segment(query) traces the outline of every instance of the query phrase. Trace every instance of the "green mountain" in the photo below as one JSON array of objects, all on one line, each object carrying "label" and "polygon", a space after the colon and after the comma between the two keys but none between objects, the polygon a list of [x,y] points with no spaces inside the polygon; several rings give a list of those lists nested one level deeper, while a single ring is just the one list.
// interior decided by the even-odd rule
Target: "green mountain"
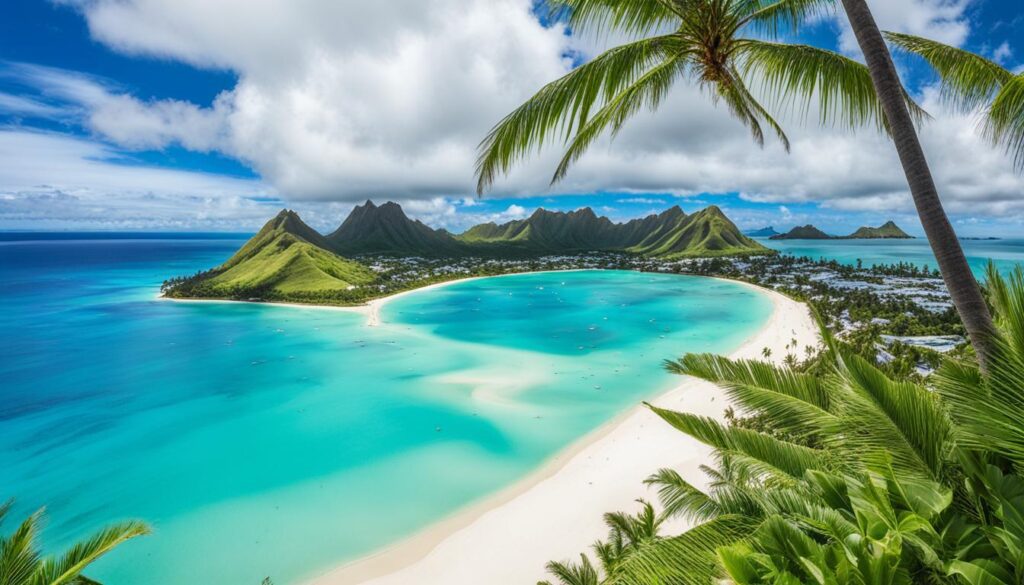
[{"label": "green mountain", "polygon": [[647,237],[641,243],[627,248],[627,251],[653,257],[669,259],[688,257],[702,257],[766,253],[770,251],[759,243],[743,235],[731,220],[716,206],[712,205],[691,215],[678,218],[672,227],[655,237]]},{"label": "green mountain", "polygon": [[533,253],[554,253],[574,251],[589,251],[619,249],[626,247],[629,235],[641,229],[639,220],[625,224],[615,224],[605,217],[598,217],[589,207],[570,212],[553,212],[539,208],[527,219],[513,221],[499,225],[492,223],[482,224],[469,229],[457,238],[470,247],[494,251],[501,248]]},{"label": "green mountain", "polygon": [[203,296],[229,296],[244,295],[268,297],[344,291],[350,287],[369,283],[375,280],[373,272],[361,264],[344,258],[329,250],[330,244],[324,237],[304,223],[294,211],[282,210],[224,264],[188,283],[192,289],[202,288]]},{"label": "green mountain", "polygon": [[779,235],[779,232],[776,231],[773,226],[769,226],[754,230],[749,230],[742,233],[749,237],[769,237]]},{"label": "green mountain", "polygon": [[764,246],[742,235],[734,224],[714,205],[688,217],[677,205],[663,212],[617,224],[605,217],[599,217],[589,208],[568,212],[555,212],[539,209],[527,219],[513,221],[503,224],[487,223],[476,226],[457,236],[458,240],[477,250],[498,251],[503,250],[542,254],[590,251],[625,251],[653,257],[670,258],[693,256],[717,256],[735,254],[770,253]]},{"label": "green mountain", "polygon": [[832,239],[832,237],[812,225],[808,224],[809,225],[795,227],[787,233],[773,236],[769,239],[776,240],[801,239]]},{"label": "green mountain", "polygon": [[432,229],[419,221],[408,218],[398,204],[391,202],[378,206],[368,200],[365,204],[355,207],[337,230],[327,236],[328,248],[347,255],[360,254],[374,254],[432,256],[460,255],[464,252],[461,245],[446,231]]},{"label": "green mountain", "polygon": [[914,238],[905,232],[891,220],[876,228],[868,227],[861,227],[853,233],[843,239],[910,239]]}]

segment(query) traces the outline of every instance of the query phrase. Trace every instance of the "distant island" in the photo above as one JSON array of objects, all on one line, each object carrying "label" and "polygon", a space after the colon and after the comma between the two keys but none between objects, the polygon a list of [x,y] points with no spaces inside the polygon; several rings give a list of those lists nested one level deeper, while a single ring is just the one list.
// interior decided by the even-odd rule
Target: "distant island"
[{"label": "distant island", "polygon": [[754,230],[750,230],[743,232],[745,236],[752,237],[771,237],[779,234],[772,225],[758,229]]},{"label": "distant island", "polygon": [[832,236],[812,225],[797,226],[785,234],[772,235],[770,239],[777,240],[810,239],[817,240],[840,239],[914,239],[890,220],[878,227],[861,227],[851,234],[846,236]]},{"label": "distant island", "polygon": [[[194,275],[167,279],[162,289],[165,297],[182,298],[286,301],[335,304],[353,304],[406,288],[412,288],[440,280],[427,264],[457,259],[467,264],[466,276],[529,269],[539,257],[610,253],[668,260],[701,257],[768,255],[776,252],[742,234],[716,205],[688,215],[678,205],[657,214],[617,224],[587,208],[565,213],[538,209],[528,218],[500,224],[487,223],[474,226],[458,236],[409,218],[398,204],[390,202],[377,206],[371,200],[355,208],[336,230],[325,236],[308,226],[293,210],[282,210],[221,266]],[[399,262],[397,269],[391,258],[422,259]]]}]

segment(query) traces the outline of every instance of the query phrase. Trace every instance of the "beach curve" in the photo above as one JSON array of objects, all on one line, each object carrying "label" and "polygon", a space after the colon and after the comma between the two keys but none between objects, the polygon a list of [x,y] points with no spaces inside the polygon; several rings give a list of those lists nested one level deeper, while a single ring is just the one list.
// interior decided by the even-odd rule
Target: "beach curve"
[{"label": "beach curve", "polygon": [[[699,468],[710,461],[711,449],[665,424],[647,408],[635,407],[572,444],[527,477],[408,538],[375,553],[327,571],[309,580],[306,585],[348,585],[352,584],[393,585],[412,583],[478,584],[483,583],[530,583],[545,578],[544,566],[549,560],[573,558],[607,533],[601,516],[608,511],[636,509],[636,497],[655,498],[641,481],[662,466],[676,469],[686,480],[701,488],[708,482]],[[763,348],[771,349],[771,361],[781,362],[788,353],[798,353],[802,347],[819,344],[818,330],[807,306],[779,293],[739,281],[733,281],[756,290],[772,299],[773,311],[766,323],[729,355],[734,358],[762,359]],[[723,392],[714,385],[687,377],[680,385],[652,401],[655,405],[694,413],[722,420],[728,402]],[[372,301],[363,306],[343,309],[365,312],[370,326],[380,324],[380,306],[395,298],[424,288]],[[680,532],[688,526],[679,520],[665,526],[666,532]],[[436,284],[426,289],[472,279],[463,279]]]}]

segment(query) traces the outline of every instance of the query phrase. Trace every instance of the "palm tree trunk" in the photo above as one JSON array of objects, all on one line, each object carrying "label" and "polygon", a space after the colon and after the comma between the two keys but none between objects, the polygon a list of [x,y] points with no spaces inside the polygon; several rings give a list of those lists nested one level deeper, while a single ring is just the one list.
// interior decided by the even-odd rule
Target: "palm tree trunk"
[{"label": "palm tree trunk", "polygon": [[922,224],[949,292],[983,368],[991,347],[991,334],[994,330],[992,318],[977,282],[967,262],[958,239],[943,209],[913,122],[904,100],[904,93],[889,51],[865,0],[841,0],[848,18],[864,56],[889,126]]}]

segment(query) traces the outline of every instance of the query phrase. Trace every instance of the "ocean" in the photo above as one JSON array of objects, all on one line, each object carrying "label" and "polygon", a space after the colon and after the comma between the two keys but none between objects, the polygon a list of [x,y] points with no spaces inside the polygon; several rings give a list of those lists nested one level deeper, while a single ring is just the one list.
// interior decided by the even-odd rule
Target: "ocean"
[{"label": "ocean", "polygon": [[153,525],[154,534],[128,543],[95,565],[89,576],[112,585],[256,584],[269,575],[277,585],[296,583],[404,537],[527,476],[550,457],[624,411],[675,385],[660,363],[689,351],[729,352],[759,328],[771,314],[771,300],[744,285],[696,277],[596,271],[520,275],[469,281],[404,296],[382,307],[382,326],[368,328],[361,313],[233,303],[180,303],[156,299],[162,279],[208,268],[225,260],[244,240],[244,236],[48,237],[7,235],[0,247],[0,441],[0,499],[17,498],[12,518],[18,519],[45,505],[48,513],[42,542],[55,551],[111,521],[136,517]]}]

